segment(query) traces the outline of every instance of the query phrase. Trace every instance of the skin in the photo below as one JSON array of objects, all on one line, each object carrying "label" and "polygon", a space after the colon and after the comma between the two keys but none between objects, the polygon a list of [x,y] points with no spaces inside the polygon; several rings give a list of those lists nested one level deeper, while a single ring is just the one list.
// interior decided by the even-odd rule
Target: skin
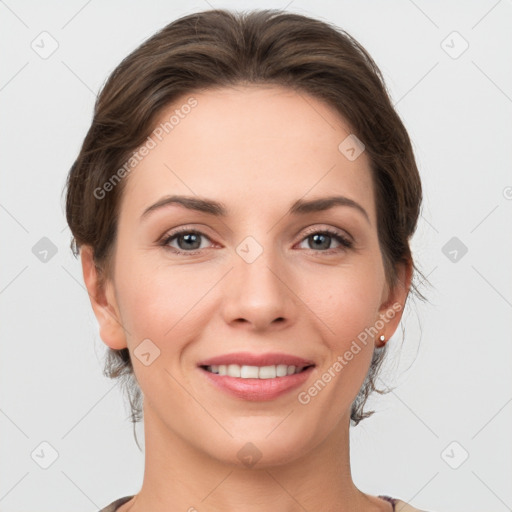
[{"label": "skin", "polygon": [[[145,469],[143,485],[137,496],[119,509],[123,512],[185,510],[212,511],[257,510],[390,511],[392,504],[358,490],[351,478],[349,452],[349,422],[351,405],[365,378],[379,334],[389,339],[396,330],[410,286],[411,264],[398,266],[399,283],[392,289],[387,284],[377,233],[375,202],[369,160],[365,152],[351,162],[337,148],[351,131],[347,123],[326,104],[316,98],[281,87],[257,85],[212,90],[186,95],[162,113],[163,121],[192,95],[199,103],[129,174],[122,198],[114,256],[114,270],[104,286],[100,286],[90,247],[82,247],[83,274],[104,343],[114,349],[129,347],[137,379],[144,393]],[[267,402],[239,400],[218,390],[205,379],[196,365],[206,358],[237,351],[289,353],[317,363],[305,386]],[[296,396],[323,375],[364,329],[374,325],[395,303],[402,308],[321,391],[306,406],[299,403]],[[155,211],[141,221],[143,211],[166,194],[194,196],[222,201],[229,214],[223,219],[174,204]],[[321,212],[290,216],[288,210],[296,199],[313,199],[339,194],[354,200],[367,211],[368,219],[354,207],[340,206]],[[166,248],[157,242],[180,225],[204,232],[198,254],[175,254],[171,248],[191,252],[183,238],[173,239]],[[328,227],[353,239],[353,248],[345,248],[333,238],[317,249],[312,241],[310,227],[317,233]],[[159,348],[161,354],[147,367],[134,356],[134,350],[146,338]],[[248,235],[254,238],[264,251],[250,264],[235,251]],[[236,453],[249,441],[261,452],[261,459],[252,467],[245,466]]]}]

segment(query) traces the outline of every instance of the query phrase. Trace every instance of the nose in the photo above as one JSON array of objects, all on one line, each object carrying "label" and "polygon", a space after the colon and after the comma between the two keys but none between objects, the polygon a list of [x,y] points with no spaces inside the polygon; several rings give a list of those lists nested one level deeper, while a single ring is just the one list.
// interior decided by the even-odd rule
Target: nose
[{"label": "nose", "polygon": [[265,250],[255,261],[249,263],[235,254],[234,267],[226,277],[223,293],[223,313],[225,321],[232,326],[261,332],[269,329],[278,330],[290,326],[295,320],[297,312],[297,306],[294,300],[293,285],[288,274],[281,263],[276,261],[269,250]]}]

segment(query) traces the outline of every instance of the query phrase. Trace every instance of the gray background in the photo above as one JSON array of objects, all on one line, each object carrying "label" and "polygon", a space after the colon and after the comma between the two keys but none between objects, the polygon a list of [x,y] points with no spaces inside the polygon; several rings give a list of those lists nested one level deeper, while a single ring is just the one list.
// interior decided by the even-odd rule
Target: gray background
[{"label": "gray background", "polygon": [[[380,383],[395,384],[395,390],[370,402],[378,412],[352,430],[353,479],[364,492],[393,495],[429,511],[512,511],[512,421],[511,350],[512,269],[510,140],[512,136],[512,1],[306,1],[197,1],[180,8],[177,1],[28,1],[0,0],[0,153],[1,159],[0,220],[2,232],[0,275],[0,511],[95,511],[121,496],[137,493],[143,477],[143,455],[135,445],[124,399],[117,385],[102,375],[104,347],[83,284],[79,262],[71,254],[61,189],[91,120],[95,94],[120,60],[159,28],[182,15],[212,7],[245,9],[278,7],[330,21],[352,34],[368,49],[382,70],[397,108],[412,138],[424,184],[425,202],[413,248],[417,262],[433,286],[426,290],[430,304],[410,304],[404,322],[406,338],[397,333],[390,343],[392,350]],[[137,428],[142,443],[143,426]]]}]

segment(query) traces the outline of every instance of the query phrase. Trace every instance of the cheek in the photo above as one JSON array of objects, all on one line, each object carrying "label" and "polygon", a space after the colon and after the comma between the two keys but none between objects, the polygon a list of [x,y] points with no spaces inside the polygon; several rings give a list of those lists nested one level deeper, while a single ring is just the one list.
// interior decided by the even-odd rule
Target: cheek
[{"label": "cheek", "polygon": [[374,349],[375,325],[379,317],[380,298],[384,281],[383,273],[376,272],[374,267],[373,271],[367,270],[356,274],[351,271],[339,272],[337,279],[331,279],[328,287],[323,294],[317,290],[314,295],[310,295],[312,308],[321,320],[328,355],[318,372],[317,378],[328,384],[333,394],[325,393],[324,398],[335,396],[341,410],[354,399],[363,382],[369,367]]},{"label": "cheek", "polygon": [[185,326],[190,326],[196,313],[199,300],[207,291],[210,285],[208,278],[204,281],[198,278],[194,270],[182,267],[174,268],[162,266],[141,263],[125,269],[125,277],[118,286],[120,293],[121,312],[126,326],[132,336],[132,342],[136,342],[139,337],[155,338],[156,343],[166,340]]},{"label": "cheek", "polygon": [[[125,266],[123,277],[119,272],[120,282],[119,291],[120,307],[123,323],[128,331],[127,339],[136,377],[142,389],[147,396],[158,396],[161,392],[180,391],[172,376],[180,379],[182,375],[183,365],[190,366],[188,345],[204,336],[205,325],[213,313],[209,292],[218,281],[218,277],[211,272],[199,272],[194,265],[171,266],[163,264],[150,264],[141,260],[137,265]],[[171,400],[181,395],[173,394]]]},{"label": "cheek", "polygon": [[155,397],[166,396],[166,404],[171,405],[179,402],[180,390],[172,377],[179,375],[178,366],[189,339],[199,339],[201,327],[200,308],[198,302],[205,292],[196,280],[192,283],[182,272],[152,267],[150,272],[131,271],[127,273],[127,278],[119,288],[121,301],[120,307],[124,325],[128,331],[127,338],[136,378],[146,398],[150,401]]},{"label": "cheek", "polygon": [[368,327],[374,324],[377,319],[384,282],[383,272],[378,271],[375,267],[367,268],[362,266],[358,268],[344,268],[331,272],[318,282],[317,286],[311,287],[311,279],[305,279],[302,288],[309,304],[314,312],[323,322],[331,345],[340,349],[353,338],[356,337]]}]

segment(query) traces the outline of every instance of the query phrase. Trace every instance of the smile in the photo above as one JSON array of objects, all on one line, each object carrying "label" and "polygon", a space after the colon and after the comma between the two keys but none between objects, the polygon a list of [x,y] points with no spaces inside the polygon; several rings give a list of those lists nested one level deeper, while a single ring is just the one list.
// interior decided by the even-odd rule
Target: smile
[{"label": "smile", "polygon": [[290,393],[304,384],[312,374],[316,366],[314,362],[300,357],[287,354],[277,353],[256,354],[245,352],[217,356],[200,362],[197,367],[210,386],[232,398],[241,399],[245,401],[270,401]]},{"label": "smile", "polygon": [[272,379],[300,373],[310,366],[305,366],[299,367],[292,365],[278,364],[280,365],[259,366],[255,366],[232,364],[227,365],[211,365],[203,367],[208,372],[222,376],[226,376],[244,379]]}]

